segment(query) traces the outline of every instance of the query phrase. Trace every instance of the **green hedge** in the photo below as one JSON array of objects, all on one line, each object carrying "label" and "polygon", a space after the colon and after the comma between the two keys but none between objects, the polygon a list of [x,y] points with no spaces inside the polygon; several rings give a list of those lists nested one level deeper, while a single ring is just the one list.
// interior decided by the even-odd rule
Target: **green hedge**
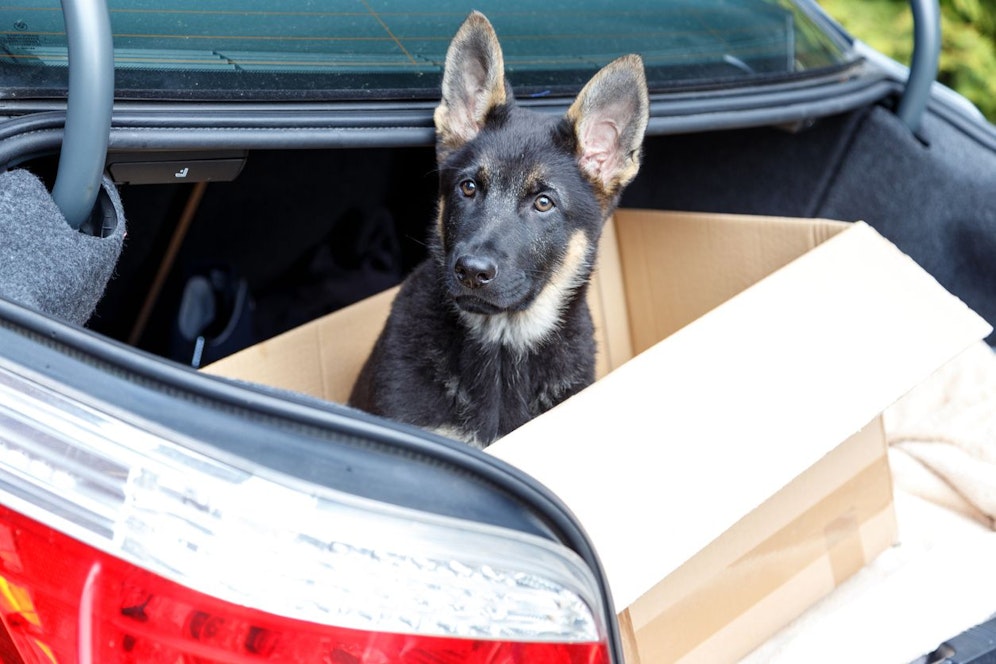
[{"label": "green hedge", "polygon": [[[942,51],[938,79],[971,100],[992,122],[996,122],[996,0],[940,0],[942,19]],[[820,4],[855,36],[876,49],[905,64],[909,63],[912,50],[912,16],[906,0],[820,0]]]}]

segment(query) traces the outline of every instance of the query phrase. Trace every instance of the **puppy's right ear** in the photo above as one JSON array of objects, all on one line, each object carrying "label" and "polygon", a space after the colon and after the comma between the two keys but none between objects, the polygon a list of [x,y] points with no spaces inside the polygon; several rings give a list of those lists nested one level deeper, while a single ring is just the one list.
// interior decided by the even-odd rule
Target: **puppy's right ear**
[{"label": "puppy's right ear", "polygon": [[451,152],[475,137],[482,127],[488,114],[495,106],[506,103],[509,97],[505,86],[503,56],[495,31],[486,17],[475,10],[467,18],[453,39],[447,51],[442,86],[442,99],[434,114],[437,157],[440,162]]}]

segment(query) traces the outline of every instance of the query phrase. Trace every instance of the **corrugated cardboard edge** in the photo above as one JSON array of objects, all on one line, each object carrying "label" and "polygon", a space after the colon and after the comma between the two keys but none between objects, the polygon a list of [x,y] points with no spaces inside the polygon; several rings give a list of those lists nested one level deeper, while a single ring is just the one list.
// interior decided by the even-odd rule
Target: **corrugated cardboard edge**
[{"label": "corrugated cardboard edge", "polygon": [[633,357],[633,352],[625,286],[615,219],[609,219],[606,223],[600,242],[597,265],[592,277],[588,300],[595,328],[595,337],[597,349],[596,360],[596,377],[600,378]]}]

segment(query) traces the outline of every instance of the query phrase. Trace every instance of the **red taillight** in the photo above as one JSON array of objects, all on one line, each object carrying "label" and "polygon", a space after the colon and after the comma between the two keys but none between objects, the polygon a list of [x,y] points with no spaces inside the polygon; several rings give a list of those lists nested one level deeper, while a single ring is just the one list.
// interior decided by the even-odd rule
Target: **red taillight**
[{"label": "red taillight", "polygon": [[557,643],[496,641],[376,632],[320,625],[279,616],[227,602],[184,587],[88,546],[6,508],[0,506],[0,603],[4,624],[25,663],[67,662],[177,664],[284,662],[438,664],[503,664],[507,663],[602,664],[608,662],[604,643]]},{"label": "red taillight", "polygon": [[36,374],[0,362],[0,615],[0,658],[6,664],[12,641],[23,661],[71,663],[332,662],[336,663],[483,662],[608,663],[606,607],[591,569],[571,550],[547,539],[474,521],[438,515],[364,498],[282,474],[143,421]]}]

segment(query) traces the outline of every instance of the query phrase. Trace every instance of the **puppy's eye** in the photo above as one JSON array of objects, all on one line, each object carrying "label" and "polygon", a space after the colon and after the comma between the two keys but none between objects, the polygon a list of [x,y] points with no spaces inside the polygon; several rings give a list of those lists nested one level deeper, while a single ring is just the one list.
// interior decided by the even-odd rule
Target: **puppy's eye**
[{"label": "puppy's eye", "polygon": [[553,200],[548,195],[539,195],[534,201],[534,207],[537,211],[544,212],[551,210],[554,206]]},{"label": "puppy's eye", "polygon": [[477,191],[477,186],[476,182],[470,179],[462,181],[459,185],[459,189],[463,195],[469,198],[475,196]]}]

